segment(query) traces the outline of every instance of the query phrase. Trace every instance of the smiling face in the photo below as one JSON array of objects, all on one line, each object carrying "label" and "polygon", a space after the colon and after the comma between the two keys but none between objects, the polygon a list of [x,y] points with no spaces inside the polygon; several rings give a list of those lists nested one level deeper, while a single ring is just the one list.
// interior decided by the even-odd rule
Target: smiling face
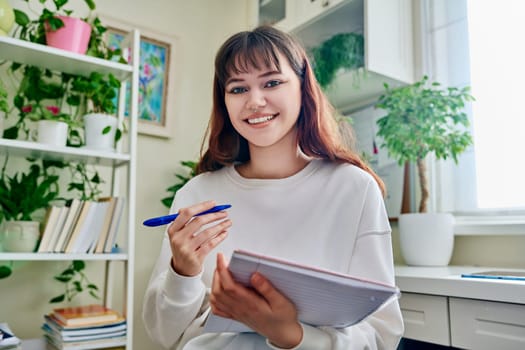
[{"label": "smiling face", "polygon": [[267,67],[263,64],[258,64],[259,68],[251,66],[244,72],[234,72],[227,80],[225,86],[225,103],[231,123],[237,132],[247,140],[251,149],[272,147],[276,148],[284,144],[295,144],[296,132],[296,124],[301,108],[301,84],[299,79],[284,56],[278,53],[280,70],[276,67]]}]

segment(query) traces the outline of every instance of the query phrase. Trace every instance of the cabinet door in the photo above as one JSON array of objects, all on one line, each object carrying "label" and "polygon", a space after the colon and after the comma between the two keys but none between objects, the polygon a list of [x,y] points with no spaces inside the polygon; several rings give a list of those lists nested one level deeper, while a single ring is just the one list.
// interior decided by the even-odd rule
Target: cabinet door
[{"label": "cabinet door", "polygon": [[403,292],[399,301],[404,322],[405,328],[404,337],[411,339],[450,346],[449,333],[449,322],[447,302],[447,297],[410,293]]},{"label": "cabinet door", "polygon": [[451,332],[452,346],[463,348],[482,350],[505,349],[525,349],[525,305],[477,300],[456,298],[450,298],[450,308]]},{"label": "cabinet door", "polygon": [[294,14],[294,27],[298,27],[302,25],[315,18],[318,19],[324,12],[328,11],[337,5],[343,2],[343,0],[287,0],[288,3],[292,3],[292,10]]},{"label": "cabinet door", "polygon": [[413,21],[412,0],[365,0],[365,65],[368,70],[405,83],[414,83],[414,78]]}]

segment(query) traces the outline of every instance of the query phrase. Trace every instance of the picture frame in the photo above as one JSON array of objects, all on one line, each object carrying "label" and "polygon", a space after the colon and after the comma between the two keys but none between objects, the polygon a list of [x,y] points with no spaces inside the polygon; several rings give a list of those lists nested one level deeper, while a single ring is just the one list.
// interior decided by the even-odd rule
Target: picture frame
[{"label": "picture frame", "polygon": [[[172,129],[174,108],[175,65],[174,61],[176,42],[175,37],[160,33],[132,24],[113,19],[105,16],[100,16],[102,24],[107,27],[106,40],[110,46],[117,46],[124,39],[124,35],[133,29],[138,29],[140,33],[140,59],[139,88],[138,133],[158,137],[169,138],[174,134]],[[126,95],[127,100],[129,97],[129,90]],[[127,110],[124,115],[129,115]]]}]

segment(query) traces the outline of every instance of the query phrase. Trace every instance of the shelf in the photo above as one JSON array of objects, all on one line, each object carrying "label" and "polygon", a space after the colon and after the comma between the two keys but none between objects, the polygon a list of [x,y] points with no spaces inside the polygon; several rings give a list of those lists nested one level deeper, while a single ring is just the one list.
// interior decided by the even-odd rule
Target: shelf
[{"label": "shelf", "polygon": [[69,261],[73,260],[98,261],[128,261],[128,254],[122,253],[94,254],[82,253],[84,254],[74,253],[14,253],[0,252],[0,261]]},{"label": "shelf", "polygon": [[53,70],[78,75],[88,76],[93,70],[103,74],[110,73],[120,80],[124,80],[131,76],[133,68],[131,65],[124,64],[80,54],[39,44],[8,37],[4,37],[0,36],[0,51],[4,60],[46,68]]},{"label": "shelf", "polygon": [[126,164],[130,161],[130,155],[120,153],[71,147],[60,147],[41,143],[19,140],[4,139],[0,137],[0,153],[15,156],[28,158],[39,158],[67,162],[84,162],[90,164],[95,164],[109,166],[118,166]]}]

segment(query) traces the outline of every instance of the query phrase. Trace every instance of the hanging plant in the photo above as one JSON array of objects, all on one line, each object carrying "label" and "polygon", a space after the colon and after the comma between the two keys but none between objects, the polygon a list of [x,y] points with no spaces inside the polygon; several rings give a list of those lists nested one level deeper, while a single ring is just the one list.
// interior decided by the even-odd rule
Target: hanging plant
[{"label": "hanging plant", "polygon": [[[319,46],[312,49],[310,53],[312,57],[314,73],[321,87],[325,89],[331,84],[335,77],[337,71],[341,69],[350,70],[355,70],[364,67],[364,39],[363,35],[356,33],[340,33],[333,36],[329,39],[325,41]],[[353,81],[358,83],[358,80]]]}]

